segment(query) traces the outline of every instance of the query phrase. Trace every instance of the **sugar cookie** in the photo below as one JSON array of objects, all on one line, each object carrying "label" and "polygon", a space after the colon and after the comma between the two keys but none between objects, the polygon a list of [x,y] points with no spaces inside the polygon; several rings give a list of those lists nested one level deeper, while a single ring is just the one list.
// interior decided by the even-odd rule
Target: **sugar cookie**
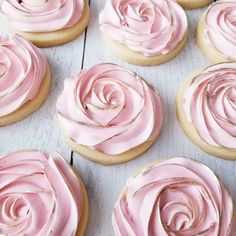
[{"label": "sugar cookie", "polygon": [[72,0],[56,1],[52,0],[42,1],[32,1],[24,0],[20,1],[16,0],[2,0],[0,4],[0,10],[6,20],[7,27],[12,31],[24,37],[40,47],[48,47],[63,44],[73,40],[83,32],[89,21],[89,6],[87,0]]},{"label": "sugar cookie", "polygon": [[41,51],[41,50],[20,36],[14,35],[16,36],[0,36],[0,126],[8,125],[20,120],[38,109],[46,99],[49,93],[51,82],[51,76],[50,69],[45,57]]},{"label": "sugar cookie", "polygon": [[114,54],[129,63],[145,66],[161,64],[173,58],[181,51],[185,44],[188,34],[188,26],[186,14],[179,4],[171,0],[149,0],[145,1],[139,0],[130,0],[126,1],[118,0],[107,0],[105,7],[100,14],[99,21],[105,43]]},{"label": "sugar cookie", "polygon": [[195,144],[208,153],[225,159],[236,159],[236,122],[235,118],[236,110],[236,63],[224,63],[211,66],[192,75],[184,82],[178,92],[176,101],[178,118],[181,126],[187,135]]},{"label": "sugar cookie", "polygon": [[74,80],[70,79],[66,80],[64,89],[58,100],[57,106],[58,110],[60,127],[70,147],[75,151],[93,161],[106,165],[122,163],[133,159],[145,152],[155,141],[159,135],[162,126],[163,118],[163,110],[160,97],[157,91],[143,80],[136,74],[122,67],[112,64],[100,64],[81,72]]},{"label": "sugar cookie", "polygon": [[196,34],[197,43],[207,57],[216,63],[223,62],[227,62],[236,61],[236,8],[236,2],[231,0],[221,0],[214,3],[208,8],[207,12],[202,15],[198,23]]},{"label": "sugar cookie", "polygon": [[115,235],[141,235],[145,236],[152,235],[158,236],[183,235],[187,236],[194,235],[225,236],[233,236],[236,229],[236,221],[234,215],[234,208],[232,198],[222,183],[214,173],[206,166],[198,162],[185,158],[179,157],[160,162],[154,163],[144,169],[128,180],[126,185],[114,207],[112,219]]}]

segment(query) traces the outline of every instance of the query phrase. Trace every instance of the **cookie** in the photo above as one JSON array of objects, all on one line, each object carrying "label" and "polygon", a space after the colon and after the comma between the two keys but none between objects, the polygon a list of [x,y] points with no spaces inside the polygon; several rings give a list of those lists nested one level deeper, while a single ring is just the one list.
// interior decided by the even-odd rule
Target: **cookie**
[{"label": "cookie", "polygon": [[80,236],[84,235],[88,218],[88,201],[85,188],[79,176],[66,162],[58,153],[54,153],[50,154],[37,151],[28,150],[26,151],[21,151],[8,154],[0,158],[0,169],[1,183],[0,192],[1,212],[0,219],[1,217],[0,233],[4,235],[42,235],[46,236],[71,235],[76,235]]},{"label": "cookie", "polygon": [[188,34],[188,26],[186,14],[179,4],[171,0],[149,0],[145,1],[139,0],[130,1],[114,0],[107,0],[105,7],[100,14],[99,18],[100,28],[106,45],[112,52],[116,56],[129,63],[145,66],[157,65],[168,61],[177,55],[181,51],[185,44]]},{"label": "cookie", "polygon": [[198,45],[206,56],[215,63],[236,61],[236,14],[233,13],[236,12],[236,2],[231,0],[221,0],[214,3],[208,8],[207,12],[202,15],[198,23],[196,34],[196,39]]},{"label": "cookie", "polygon": [[15,35],[13,36],[0,36],[0,109],[0,126],[3,126],[11,124],[24,118],[28,115],[37,110],[43,103],[49,94],[51,82],[51,74],[50,69],[45,57],[41,51],[41,50],[20,36]]},{"label": "cookie", "polygon": [[116,164],[126,162],[135,158],[145,152],[155,141],[159,135],[163,121],[163,110],[160,96],[156,90],[135,73],[131,72],[124,68],[113,64],[99,64],[83,71],[74,79],[69,79],[65,81],[64,89],[58,100],[57,105],[60,127],[65,138],[72,150],[93,161],[106,165]]},{"label": "cookie", "polygon": [[73,40],[82,33],[88,24],[89,20],[89,6],[87,0],[75,0],[55,1],[51,0],[45,1],[32,1],[30,2],[25,0],[21,1],[13,0],[2,0],[0,4],[0,10],[5,19],[7,26],[9,30],[21,35],[35,44],[40,47],[49,47],[63,44]]},{"label": "cookie", "polygon": [[221,63],[209,67],[192,74],[181,86],[178,92],[176,101],[178,121],[186,134],[196,145],[209,154],[219,157],[232,160],[236,159],[236,122],[235,118],[236,110],[236,63]]},{"label": "cookie", "polygon": [[151,235],[155,236],[182,235],[205,235],[218,236],[233,235],[236,228],[233,202],[231,196],[222,183],[212,171],[206,166],[193,160],[181,157],[178,157],[160,162],[154,163],[145,168],[127,181],[126,185],[114,207],[112,219],[115,235],[142,235],[146,236]]}]

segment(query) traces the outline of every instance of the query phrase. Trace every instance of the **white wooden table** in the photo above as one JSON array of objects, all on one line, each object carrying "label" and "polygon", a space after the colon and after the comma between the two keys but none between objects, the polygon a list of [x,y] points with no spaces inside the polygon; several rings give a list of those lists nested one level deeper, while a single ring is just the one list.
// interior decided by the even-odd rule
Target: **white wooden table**
[{"label": "white wooden table", "polygon": [[[189,73],[198,68],[209,65],[210,61],[206,58],[196,46],[194,37],[196,25],[199,17],[205,9],[192,10],[187,12],[190,26],[190,35],[186,47],[176,58],[169,62],[159,66],[151,67],[140,67],[127,64],[112,56],[102,45],[99,28],[98,19],[99,13],[104,6],[105,0],[91,0],[91,20],[87,32],[74,41],[65,45],[53,48],[43,49],[47,57],[51,67],[53,76],[53,83],[50,95],[44,105],[38,111],[21,121],[8,127],[0,128],[0,155],[20,149],[37,149],[49,152],[58,151],[70,162],[71,151],[66,144],[60,134],[57,123],[55,104],[58,96],[62,92],[64,78],[71,77],[80,72],[81,67],[86,68],[102,62],[112,62],[126,67],[138,73],[144,78],[151,82],[159,91],[164,101],[165,113],[165,123],[160,137],[153,147],[142,156],[126,164],[108,167],[104,167],[82,158],[78,154],[73,154],[74,165],[81,175],[86,185],[88,191],[90,203],[90,213],[89,224],[87,230],[87,236],[100,235],[104,236],[113,235],[111,220],[111,216],[114,203],[118,196],[128,177],[132,175],[136,170],[144,166],[150,162],[164,157],[187,156],[201,161],[206,164],[216,172],[222,179],[231,192],[234,200],[236,203],[236,162],[230,161],[225,161],[209,155],[205,153],[191,143],[182,131],[176,119],[175,102],[175,95],[179,86]],[[0,20],[0,34],[6,34],[1,23]]]}]

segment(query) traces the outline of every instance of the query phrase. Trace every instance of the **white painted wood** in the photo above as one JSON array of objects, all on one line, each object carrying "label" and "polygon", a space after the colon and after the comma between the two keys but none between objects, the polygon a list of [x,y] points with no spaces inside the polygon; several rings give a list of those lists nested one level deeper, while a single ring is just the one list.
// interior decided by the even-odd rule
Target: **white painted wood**
[{"label": "white painted wood", "polygon": [[[199,17],[205,9],[188,11],[188,15],[190,26],[190,36],[184,50],[173,60],[160,66],[152,67],[141,67],[129,65],[112,56],[106,49],[101,47],[101,43],[98,21],[98,15],[104,5],[105,0],[91,0],[91,21],[88,28],[87,40],[86,44],[84,66],[86,68],[102,62],[113,62],[124,66],[138,73],[144,78],[151,82],[159,91],[163,99],[165,110],[165,124],[160,137],[150,150],[137,159],[126,164],[108,167],[104,167],[86,160],[78,155],[74,154],[74,165],[81,175],[86,185],[88,191],[90,203],[90,217],[87,232],[87,236],[106,236],[113,235],[111,220],[111,216],[114,203],[117,199],[119,194],[125,183],[127,178],[131,176],[136,170],[146,165],[150,162],[164,157],[187,156],[201,161],[206,164],[218,174],[232,193],[234,201],[236,202],[236,190],[235,186],[236,172],[236,162],[221,160],[204,153],[200,149],[193,145],[183,133],[177,121],[175,113],[175,94],[180,84],[190,72],[198,68],[211,64],[202,54],[195,44],[194,33],[197,21]],[[63,82],[64,78],[77,74],[80,70],[82,57],[83,36],[70,43],[59,47],[43,49],[50,63],[53,74],[53,86],[49,97],[43,107],[32,115],[22,121],[8,127],[0,128],[0,155],[17,149],[34,148],[40,149],[46,151],[58,151],[64,155],[68,161],[70,156],[70,151],[60,135],[56,121],[55,102],[63,87]],[[2,23],[0,20],[0,33],[3,34]]]}]

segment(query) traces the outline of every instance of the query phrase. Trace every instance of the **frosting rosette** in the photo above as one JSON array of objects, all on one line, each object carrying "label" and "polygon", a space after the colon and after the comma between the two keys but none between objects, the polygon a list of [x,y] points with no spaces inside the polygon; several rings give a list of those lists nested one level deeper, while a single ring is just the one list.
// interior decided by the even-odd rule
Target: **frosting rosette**
[{"label": "frosting rosette", "polygon": [[122,67],[112,64],[100,64],[83,71],[73,80],[69,79],[65,81],[64,90],[58,100],[57,104],[60,124],[66,136],[73,140],[78,144],[94,149],[106,154],[113,155],[120,154],[130,150],[148,141],[156,138],[160,131],[163,120],[163,111],[160,97],[158,93],[135,73],[129,71]]},{"label": "frosting rosette", "polygon": [[107,0],[104,10],[101,13],[99,19],[101,31],[109,38],[123,44],[133,51],[142,53],[146,56],[153,56],[166,54],[177,47],[178,43],[183,40],[187,32],[188,24],[186,15],[183,9],[174,0],[126,0],[128,1],[120,0]]},{"label": "frosting rosette", "polygon": [[0,117],[5,116],[12,113],[17,110],[29,101],[35,98],[45,77],[46,73],[47,66],[46,59],[42,52],[35,46],[21,37],[16,35],[14,36],[0,36]]},{"label": "frosting rosette", "polygon": [[0,235],[34,235],[45,236],[50,235],[54,236],[63,235],[75,235],[80,218],[83,200],[79,181],[64,159],[57,153],[48,154],[36,151],[23,151],[6,155],[0,158],[0,176],[1,180],[0,191]]},{"label": "frosting rosette", "polygon": [[236,2],[232,0],[220,0],[211,5],[208,9],[205,20],[205,32],[204,36],[206,41],[214,47],[220,54],[233,60],[236,60]]},{"label": "frosting rosette", "polygon": [[207,68],[197,76],[193,80],[189,87],[186,90],[184,94],[184,109],[187,120],[193,124],[201,138],[211,145],[218,147],[222,147],[236,150],[236,122],[235,118],[236,112],[236,63],[224,63],[220,64],[217,64]]},{"label": "frosting rosette", "polygon": [[230,236],[235,223],[233,217],[233,205],[231,197],[223,185],[211,170],[202,164],[189,159],[179,157],[154,164],[143,170],[142,172],[128,180],[124,190],[119,199],[115,205],[112,218],[115,235],[125,236],[126,235],[132,236],[157,235],[165,236],[178,235],[186,236],[195,235],[218,236]]},{"label": "frosting rosette", "polygon": [[18,31],[25,32],[48,32],[55,31],[63,29],[68,28],[74,25],[79,21],[83,14],[84,4],[84,0],[20,0],[22,1],[14,0],[2,0],[0,4],[0,9],[2,13],[6,18],[11,26]]}]

